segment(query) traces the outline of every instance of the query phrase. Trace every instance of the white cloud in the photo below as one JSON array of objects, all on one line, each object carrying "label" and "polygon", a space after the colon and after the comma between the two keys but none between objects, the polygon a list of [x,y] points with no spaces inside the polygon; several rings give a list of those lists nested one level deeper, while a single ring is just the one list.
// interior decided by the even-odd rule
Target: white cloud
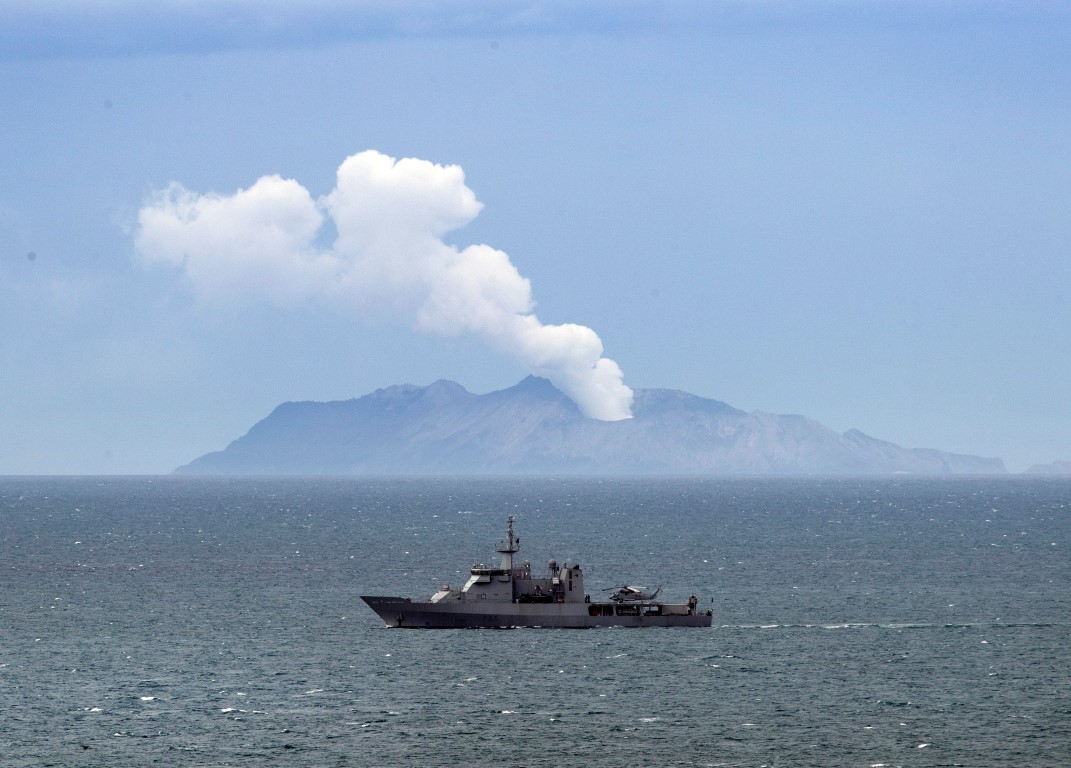
[{"label": "white cloud", "polygon": [[338,260],[334,255],[316,251],[311,244],[325,219],[306,189],[295,181],[267,175],[248,188],[229,196],[197,195],[174,183],[139,211],[136,246],[146,260],[181,266],[198,293],[211,297],[260,296],[281,304],[288,304],[322,292],[338,269]]},{"label": "white cloud", "polygon": [[[417,328],[440,334],[472,333],[523,363],[531,372],[548,378],[592,418],[613,420],[630,417],[632,395],[616,362],[603,357],[603,343],[592,329],[575,324],[543,325],[535,315],[530,283],[518,272],[506,253],[483,244],[460,250],[442,241],[444,235],[469,223],[482,209],[459,166],[443,166],[417,159],[395,160],[372,150],[348,157],[338,169],[336,188],[317,202],[299,182],[269,175],[233,195],[195,194],[174,183],[156,195],[139,213],[136,248],[146,262],[167,264],[180,268],[198,294],[208,300],[262,300],[285,306],[304,301],[330,302],[356,310],[384,302],[415,314]],[[329,216],[338,234],[331,248],[316,247],[316,238]]]}]

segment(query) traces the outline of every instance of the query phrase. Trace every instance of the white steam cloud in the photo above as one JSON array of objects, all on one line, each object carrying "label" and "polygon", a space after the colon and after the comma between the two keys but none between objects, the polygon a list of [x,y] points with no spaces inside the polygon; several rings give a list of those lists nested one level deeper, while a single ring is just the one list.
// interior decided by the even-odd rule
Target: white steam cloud
[{"label": "white steam cloud", "polygon": [[[523,363],[532,373],[549,379],[572,399],[586,416],[603,420],[630,418],[632,395],[616,362],[603,356],[603,343],[592,329],[577,324],[545,325],[534,315],[530,282],[519,274],[506,253],[486,245],[474,245],[460,250],[442,241],[444,235],[471,222],[483,207],[465,183],[462,169],[417,159],[396,160],[374,150],[347,157],[338,170],[335,190],[316,201],[300,183],[273,174],[232,195],[196,194],[175,183],[158,193],[139,213],[136,246],[144,261],[180,266],[199,295],[229,301],[242,297],[292,305],[311,300],[341,302],[355,308],[384,302],[415,312],[419,329],[440,334],[472,333]],[[338,236],[330,247],[317,244],[329,217]]]}]

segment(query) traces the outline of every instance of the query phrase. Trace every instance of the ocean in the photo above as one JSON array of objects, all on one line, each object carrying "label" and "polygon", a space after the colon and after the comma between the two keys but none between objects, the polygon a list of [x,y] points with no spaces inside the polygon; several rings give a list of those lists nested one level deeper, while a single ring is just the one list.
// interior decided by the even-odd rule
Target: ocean
[{"label": "ocean", "polygon": [[[1036,478],[389,478],[213,479],[172,477],[7,478],[0,479],[0,765],[5,766],[711,766],[1071,766],[1071,480]],[[536,572],[551,558],[582,564],[591,594],[626,583],[663,588],[667,600],[699,595],[701,608],[715,611],[712,629],[480,630],[388,630],[359,599],[360,594],[430,595],[443,582],[460,585],[474,561],[493,561],[509,514]]]}]

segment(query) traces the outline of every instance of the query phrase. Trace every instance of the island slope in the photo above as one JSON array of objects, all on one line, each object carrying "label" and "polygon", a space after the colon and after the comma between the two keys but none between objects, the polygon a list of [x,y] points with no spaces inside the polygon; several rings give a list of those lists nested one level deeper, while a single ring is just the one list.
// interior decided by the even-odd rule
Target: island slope
[{"label": "island slope", "polygon": [[176,470],[184,474],[236,475],[503,474],[789,474],[1004,474],[1002,460],[923,449],[909,449],[850,430],[842,435],[805,416],[744,412],[721,402],[670,389],[636,389],[633,418],[609,423],[585,418],[571,401],[547,380],[530,376],[511,388],[482,395],[472,394],[455,382],[440,380],[428,386],[397,385],[345,402],[285,402],[222,451],[209,453]]}]

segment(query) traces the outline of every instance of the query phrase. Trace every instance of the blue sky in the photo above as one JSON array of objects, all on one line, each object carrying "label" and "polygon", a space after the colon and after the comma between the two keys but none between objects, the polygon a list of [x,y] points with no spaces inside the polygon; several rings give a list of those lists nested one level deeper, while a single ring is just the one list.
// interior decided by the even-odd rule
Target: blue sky
[{"label": "blue sky", "polygon": [[541,3],[294,3],[0,2],[0,473],[162,473],[229,442],[282,401],[346,399],[389,384],[451,378],[477,393],[510,386],[532,368],[476,332],[445,336],[420,327],[415,314],[381,302],[271,301],[244,291],[206,299],[182,268],[145,258],[137,249],[139,212],[172,182],[197,195],[229,196],[270,174],[294,180],[315,200],[331,194],[342,161],[365,150],[459,167],[483,207],[470,222],[442,236],[450,249],[486,244],[504,253],[529,286],[541,322],[589,326],[630,387],[680,388],[748,410],[806,414],[841,432],[851,428],[904,445],[1001,456],[1011,469],[1071,457],[1071,98],[1071,9],[1060,3],[909,2]]}]

